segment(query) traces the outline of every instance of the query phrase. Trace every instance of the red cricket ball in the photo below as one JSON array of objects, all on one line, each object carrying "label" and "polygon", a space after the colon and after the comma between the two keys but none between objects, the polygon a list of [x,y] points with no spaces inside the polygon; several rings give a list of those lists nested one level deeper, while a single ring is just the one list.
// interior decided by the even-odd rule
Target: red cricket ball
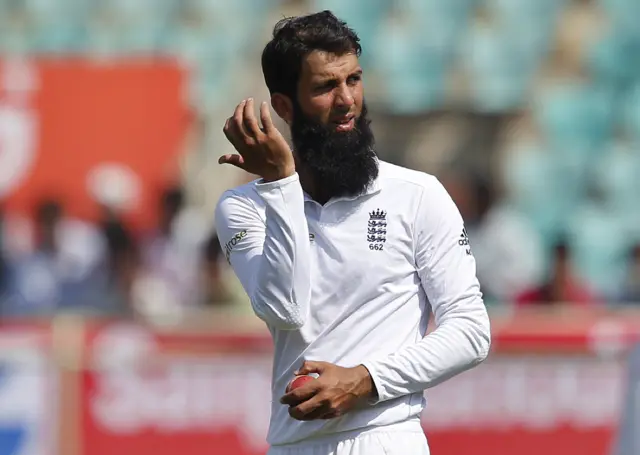
[{"label": "red cricket ball", "polygon": [[300,387],[306,383],[310,381],[316,379],[312,376],[306,375],[301,375],[294,377],[294,378],[288,385],[286,391],[287,393],[295,389]]}]

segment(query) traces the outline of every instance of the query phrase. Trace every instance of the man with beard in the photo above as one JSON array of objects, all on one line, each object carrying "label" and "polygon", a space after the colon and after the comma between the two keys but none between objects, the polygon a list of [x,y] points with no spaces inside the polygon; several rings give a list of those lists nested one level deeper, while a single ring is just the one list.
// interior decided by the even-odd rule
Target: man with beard
[{"label": "man with beard", "polygon": [[[267,102],[260,105],[261,128],[251,98],[240,103],[223,128],[238,154],[222,155],[220,163],[230,163],[262,178],[224,193],[216,210],[217,231],[225,254],[249,296],[255,313],[267,324],[275,344],[272,380],[272,412],[268,440],[271,454],[389,454],[416,455],[430,453],[420,422],[424,390],[484,361],[490,346],[489,321],[475,274],[475,264],[459,212],[442,185],[432,176],[378,161],[364,101],[359,38],[346,24],[327,11],[280,21],[262,55],[262,66],[273,109],[291,128],[293,151],[273,124]],[[288,391],[288,384],[295,375],[317,376],[298,388]],[[426,336],[427,324],[433,311],[437,328]]]}]

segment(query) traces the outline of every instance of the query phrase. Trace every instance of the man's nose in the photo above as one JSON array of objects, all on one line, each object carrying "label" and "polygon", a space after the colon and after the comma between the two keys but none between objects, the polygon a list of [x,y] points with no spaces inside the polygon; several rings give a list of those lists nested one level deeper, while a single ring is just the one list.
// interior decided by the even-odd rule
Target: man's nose
[{"label": "man's nose", "polygon": [[344,83],[339,89],[335,99],[335,106],[343,110],[349,110],[353,105],[355,101],[352,93],[349,87]]}]

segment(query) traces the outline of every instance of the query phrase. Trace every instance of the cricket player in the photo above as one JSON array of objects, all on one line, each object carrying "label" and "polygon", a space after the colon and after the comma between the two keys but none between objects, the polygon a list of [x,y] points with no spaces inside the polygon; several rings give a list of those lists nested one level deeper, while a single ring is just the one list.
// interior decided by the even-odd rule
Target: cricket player
[{"label": "cricket player", "polygon": [[[260,176],[259,180],[225,192],[216,208],[216,227],[224,252],[247,293],[257,316],[267,324],[275,345],[272,379],[272,412],[268,439],[271,455],[422,455],[430,452],[420,420],[425,390],[484,361],[490,348],[490,324],[476,276],[474,259],[459,211],[439,181],[430,175],[396,166],[378,160],[364,98],[359,37],[328,10],[320,13],[280,20],[262,54],[262,66],[273,109],[290,126],[293,151],[273,123],[267,103],[260,105],[260,126],[252,98],[241,102],[223,128],[238,154],[223,155],[219,160]],[[317,373],[318,378],[287,393],[287,385],[296,374]],[[436,328],[426,336],[427,324],[433,311]]]}]

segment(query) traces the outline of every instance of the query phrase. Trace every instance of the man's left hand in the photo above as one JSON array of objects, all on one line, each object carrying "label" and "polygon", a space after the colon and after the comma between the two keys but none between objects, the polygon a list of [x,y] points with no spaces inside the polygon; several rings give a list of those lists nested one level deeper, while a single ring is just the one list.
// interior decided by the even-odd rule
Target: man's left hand
[{"label": "man's left hand", "polygon": [[375,388],[368,370],[362,365],[351,368],[346,368],[325,362],[305,361],[302,367],[294,374],[299,375],[305,375],[316,372],[319,376],[315,381],[310,381],[286,394],[281,398],[280,402],[289,406],[289,413],[294,419],[301,420],[331,419],[342,415],[352,409],[359,401],[372,397],[375,393]]}]

